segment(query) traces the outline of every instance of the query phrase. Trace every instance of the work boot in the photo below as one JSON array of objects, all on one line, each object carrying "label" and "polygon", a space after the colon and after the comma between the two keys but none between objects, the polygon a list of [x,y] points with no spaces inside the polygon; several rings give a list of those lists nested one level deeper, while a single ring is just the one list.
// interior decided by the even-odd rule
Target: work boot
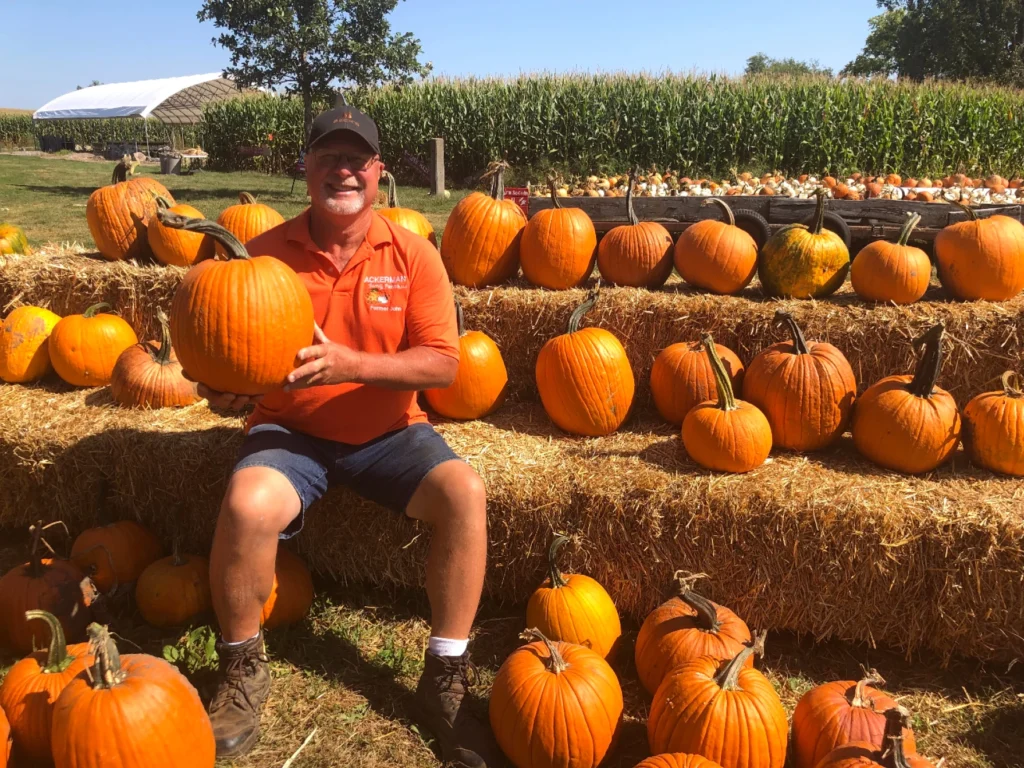
[{"label": "work boot", "polygon": [[260,711],[270,689],[270,674],[261,631],[256,637],[236,646],[218,642],[216,647],[219,656],[220,676],[215,693],[210,702],[209,713],[215,739],[217,757],[234,757],[246,754],[256,742],[259,734]]},{"label": "work boot", "polygon": [[414,696],[414,709],[421,724],[438,740],[443,761],[460,768],[495,768],[505,764],[487,724],[479,720],[470,710],[468,693],[476,674],[476,667],[470,662],[468,652],[458,657],[437,656],[428,651],[425,656],[425,666]]}]

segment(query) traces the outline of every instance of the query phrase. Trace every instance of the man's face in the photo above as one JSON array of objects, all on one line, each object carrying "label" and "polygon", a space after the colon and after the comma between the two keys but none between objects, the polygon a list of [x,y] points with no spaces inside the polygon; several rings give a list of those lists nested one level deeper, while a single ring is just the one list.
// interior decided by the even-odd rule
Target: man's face
[{"label": "man's face", "polygon": [[357,138],[342,135],[334,137],[327,137],[313,148],[307,156],[307,186],[313,205],[333,215],[348,216],[360,213],[363,209],[372,205],[377,195],[379,177],[383,166],[378,158],[368,146]]}]

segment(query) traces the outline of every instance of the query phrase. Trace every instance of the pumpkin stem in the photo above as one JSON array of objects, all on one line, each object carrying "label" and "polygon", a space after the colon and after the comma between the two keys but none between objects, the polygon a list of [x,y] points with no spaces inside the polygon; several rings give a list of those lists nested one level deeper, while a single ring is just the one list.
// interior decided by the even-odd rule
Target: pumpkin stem
[{"label": "pumpkin stem", "polygon": [[160,348],[155,355],[151,355],[152,359],[158,364],[164,366],[170,363],[171,350],[172,346],[169,325],[169,319],[161,307],[156,311],[156,317],[161,327],[161,344]]},{"label": "pumpkin stem", "polygon": [[552,588],[559,588],[567,586],[568,582],[564,578],[558,567],[557,562],[558,555],[563,546],[569,541],[568,537],[558,534],[553,538],[548,551],[548,559],[549,571]]},{"label": "pumpkin stem", "polygon": [[397,185],[394,176],[388,171],[384,171],[384,175],[388,183],[388,197],[387,208],[398,208],[399,206],[397,195]]},{"label": "pumpkin stem", "polygon": [[239,197],[240,204],[256,204],[256,198],[250,193],[242,191],[244,192],[240,192]]},{"label": "pumpkin stem", "polygon": [[172,566],[179,567],[186,564],[187,560],[180,555],[180,536],[175,535],[172,542]]},{"label": "pumpkin stem", "polygon": [[163,209],[168,209],[173,207],[171,202],[167,198],[162,195],[155,195],[155,202],[158,208]]},{"label": "pumpkin stem", "polygon": [[691,589],[697,581],[708,577],[705,573],[693,574],[680,570],[675,572],[674,577],[678,583],[678,597],[686,604],[696,612],[697,623],[702,631],[716,634],[720,631],[721,625],[717,615],[717,609],[711,601]]},{"label": "pumpkin stem", "polygon": [[727,411],[738,409],[731,381],[718,354],[711,334],[703,334],[702,343],[709,357],[714,373],[718,395],[718,408]]},{"label": "pumpkin stem", "polygon": [[234,234],[215,222],[204,218],[193,218],[171,213],[163,210],[157,210],[156,215],[162,225],[175,229],[180,229],[211,236],[224,247],[229,259],[246,259],[250,257],[244,246]]},{"label": "pumpkin stem", "polygon": [[497,201],[504,201],[504,171],[510,167],[508,163],[504,161],[492,161],[489,166],[485,176],[492,176],[490,196]]},{"label": "pumpkin stem", "polygon": [[458,334],[460,338],[466,335],[464,320],[464,312],[458,296],[454,296],[454,300],[457,322]]},{"label": "pumpkin stem", "polygon": [[571,334],[577,332],[583,316],[595,306],[599,298],[600,284],[598,281],[597,287],[588,292],[587,297],[574,311],[570,318],[568,326],[568,333]]},{"label": "pumpkin stem", "polygon": [[119,652],[106,627],[94,622],[87,627],[87,634],[89,638],[90,651],[95,657],[92,676],[93,689],[110,689],[123,682],[127,676],[126,672],[122,669]]},{"label": "pumpkin stem", "polygon": [[42,670],[45,674],[59,673],[64,671],[75,660],[67,652],[66,641],[62,626],[57,618],[49,612],[42,610],[29,610],[25,612],[26,620],[43,620],[48,624],[51,636],[45,665]]},{"label": "pumpkin stem", "polygon": [[43,530],[42,521],[38,520],[34,525],[30,525],[29,531],[32,538],[31,543],[29,569],[30,576],[35,579],[41,578],[43,574],[42,555],[39,547],[42,537]]},{"label": "pumpkin stem", "polygon": [[957,207],[965,213],[969,221],[975,221],[979,219],[976,212],[972,207],[963,204],[959,202],[951,201],[951,205]]},{"label": "pumpkin stem", "polygon": [[1005,396],[1013,398],[1019,398],[1024,397],[1024,382],[1020,375],[1013,371],[1008,370],[1003,373],[1001,377],[1001,381],[1004,391]]},{"label": "pumpkin stem", "polygon": [[640,223],[634,207],[634,186],[636,177],[639,170],[635,167],[630,170],[628,177],[628,185],[626,197],[627,215],[629,221],[631,225],[637,225]]},{"label": "pumpkin stem", "polygon": [[92,318],[101,311],[111,309],[111,305],[105,302],[101,302],[89,307],[82,315],[86,318]]},{"label": "pumpkin stem", "polygon": [[816,235],[820,235],[824,229],[825,207],[825,192],[824,188],[819,187],[814,192],[816,198],[815,219],[811,232]]},{"label": "pumpkin stem", "polygon": [[909,728],[909,713],[902,707],[898,706],[886,710],[883,714],[885,718],[885,727],[883,735],[882,764],[887,768],[909,768],[904,747],[903,728]]},{"label": "pumpkin stem", "polygon": [[701,204],[702,208],[712,204],[716,204],[721,207],[725,211],[727,222],[730,226],[736,226],[735,217],[731,208],[725,201],[717,197],[710,197]]},{"label": "pumpkin stem", "polygon": [[715,681],[722,690],[731,691],[739,690],[738,677],[747,659],[754,654],[763,655],[766,636],[766,630],[756,634],[750,645],[745,646],[737,655],[719,670],[715,677]]},{"label": "pumpkin stem", "polygon": [[548,177],[549,192],[555,209],[561,209],[561,204],[558,198],[556,182],[553,175]]},{"label": "pumpkin stem", "polygon": [[940,373],[942,358],[942,338],[944,327],[941,322],[933,326],[929,330],[913,341],[913,345],[916,351],[922,346],[926,348],[919,358],[913,379],[908,388],[911,393],[919,397],[926,398],[930,397],[933,392]]},{"label": "pumpkin stem", "polygon": [[557,675],[569,668],[569,664],[564,659],[554,643],[545,636],[539,629],[533,628],[529,628],[520,634],[520,638],[529,642],[542,641],[548,649],[549,655],[548,664],[550,671]]},{"label": "pumpkin stem", "polygon": [[884,685],[886,681],[875,669],[865,670],[862,668],[863,677],[857,682],[854,690],[854,694],[850,702],[851,707],[858,708],[869,708],[869,704],[864,693],[864,689],[868,686],[875,686]]},{"label": "pumpkin stem", "polygon": [[796,355],[809,354],[809,349],[804,336],[794,317],[789,313],[782,310],[777,310],[774,317],[774,322],[783,324],[788,328]]},{"label": "pumpkin stem", "polygon": [[921,220],[920,214],[914,213],[909,213],[896,245],[898,245],[905,248],[908,244],[910,236]]}]

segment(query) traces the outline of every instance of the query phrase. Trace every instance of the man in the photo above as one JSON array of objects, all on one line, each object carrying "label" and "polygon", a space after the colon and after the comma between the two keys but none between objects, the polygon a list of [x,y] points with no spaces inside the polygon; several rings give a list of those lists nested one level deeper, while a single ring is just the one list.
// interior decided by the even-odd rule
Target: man
[{"label": "man", "polygon": [[261,609],[272,588],[278,540],[297,535],[310,506],[333,484],[343,483],[369,499],[428,524],[433,531],[425,576],[433,623],[423,672],[413,700],[417,717],[437,737],[444,760],[465,766],[493,765],[489,730],[463,707],[470,669],[467,641],[482,589],[486,556],[485,490],[481,478],[435,433],[416,401],[417,390],[450,386],[457,372],[459,345],[451,290],[438,252],[426,240],[378,216],[372,209],[382,169],[376,124],[357,109],[345,106],[320,114],[313,123],[306,160],[309,209],[247,244],[250,252],[275,256],[293,268],[310,292],[316,322],[315,335],[280,390],[257,399],[199,388],[214,406],[238,409],[255,402],[248,431],[220,509],[210,561],[213,602],[220,626],[220,680],[209,709],[219,756],[244,755],[257,740],[260,711],[271,687],[260,625]]}]

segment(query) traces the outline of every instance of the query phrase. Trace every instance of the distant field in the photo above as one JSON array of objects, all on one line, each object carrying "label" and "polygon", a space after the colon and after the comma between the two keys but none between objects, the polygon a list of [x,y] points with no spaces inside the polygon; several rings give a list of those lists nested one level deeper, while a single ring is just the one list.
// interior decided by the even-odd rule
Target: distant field
[{"label": "distant field", "polygon": [[33,114],[33,110],[10,108],[0,107],[0,114],[17,115],[29,115]]}]

